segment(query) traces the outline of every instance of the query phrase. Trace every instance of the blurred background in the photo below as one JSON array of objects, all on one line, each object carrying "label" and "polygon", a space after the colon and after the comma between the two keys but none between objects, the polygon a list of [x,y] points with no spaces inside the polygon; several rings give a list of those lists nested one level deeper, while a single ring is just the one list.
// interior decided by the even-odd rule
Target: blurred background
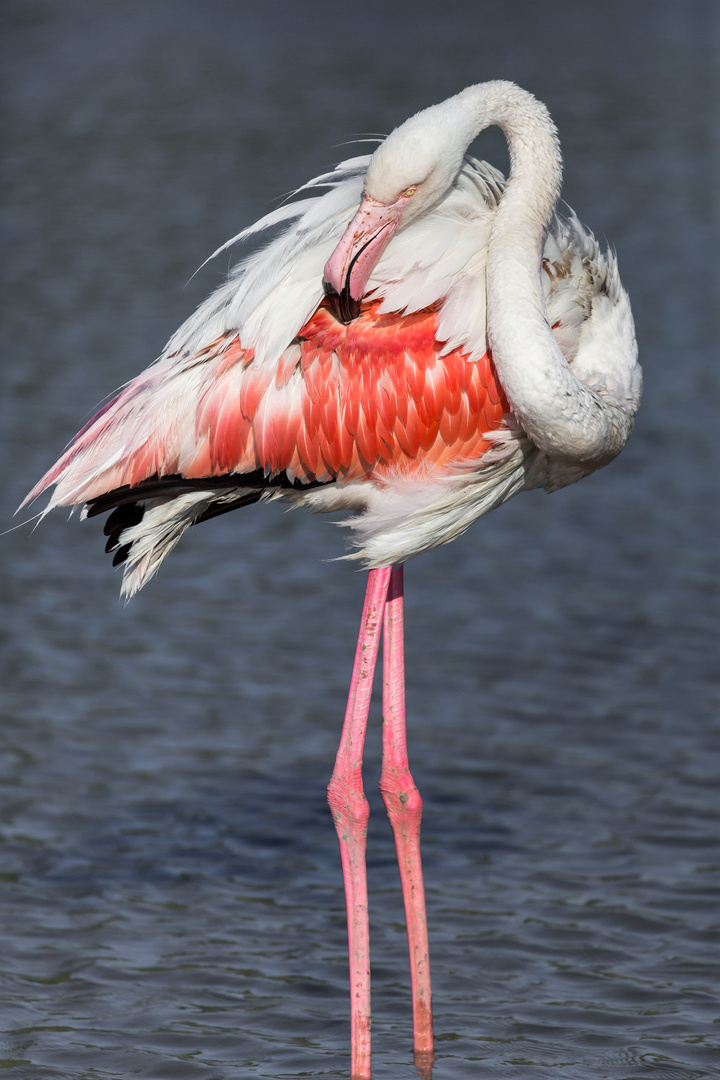
[{"label": "blurred background", "polygon": [[[590,228],[613,243],[633,305],[647,389],[632,441],[612,467],[551,497],[532,492],[479,522],[460,540],[406,567],[409,743],[414,776],[425,798],[424,842],[437,1032],[436,1080],[538,1077],[678,1080],[718,1076],[718,912],[720,908],[718,504],[718,5],[711,0],[577,1],[304,2],[6,0],[2,7],[4,321],[0,400],[1,528],[11,528],[16,505],[106,394],[143,369],[229,266],[224,255],[191,277],[208,254],[307,179],[357,151],[347,140],[390,130],[413,112],[486,78],[514,79],[546,102],[559,128],[565,160],[564,197]],[[272,506],[243,510],[191,531],[151,585],[125,607],[96,522],[67,524],[63,512],[0,537],[2,623],[0,945],[3,1003],[0,1066],[14,1079],[346,1077],[349,1039],[344,903],[338,849],[324,794],[339,736],[364,586],[363,576],[343,561],[344,534],[326,520]],[[375,1078],[413,1076],[406,941],[392,840],[377,789],[380,713],[374,702],[367,753]],[[506,170],[505,144],[496,130],[479,138],[473,151]]]}]

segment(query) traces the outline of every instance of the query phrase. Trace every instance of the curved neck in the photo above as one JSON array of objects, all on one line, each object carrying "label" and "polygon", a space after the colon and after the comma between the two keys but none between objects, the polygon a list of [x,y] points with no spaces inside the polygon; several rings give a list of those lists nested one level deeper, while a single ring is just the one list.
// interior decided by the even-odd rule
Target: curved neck
[{"label": "curved neck", "polygon": [[491,124],[499,125],[507,138],[511,164],[510,176],[495,217],[488,248],[487,271],[487,307],[488,339],[494,363],[515,418],[535,445],[552,458],[596,467],[616,456],[629,434],[632,418],[620,416],[622,409],[597,387],[591,389],[577,378],[562,354],[547,321],[541,275],[544,242],[561,184],[561,159],[556,130],[545,106],[531,95],[510,83],[487,83],[462,92],[479,123],[478,131]]}]

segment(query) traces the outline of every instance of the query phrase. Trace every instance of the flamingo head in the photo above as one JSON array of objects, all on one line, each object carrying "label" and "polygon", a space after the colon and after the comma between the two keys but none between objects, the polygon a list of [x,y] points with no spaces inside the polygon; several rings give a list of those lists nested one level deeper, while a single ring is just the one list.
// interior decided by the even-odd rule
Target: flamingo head
[{"label": "flamingo head", "polygon": [[373,268],[395,232],[420,216],[438,202],[452,185],[462,165],[464,153],[476,132],[473,114],[460,95],[416,114],[392,132],[374,153],[368,165],[361,204],[324,268],[324,289],[342,321],[349,322],[360,314],[360,303]]}]

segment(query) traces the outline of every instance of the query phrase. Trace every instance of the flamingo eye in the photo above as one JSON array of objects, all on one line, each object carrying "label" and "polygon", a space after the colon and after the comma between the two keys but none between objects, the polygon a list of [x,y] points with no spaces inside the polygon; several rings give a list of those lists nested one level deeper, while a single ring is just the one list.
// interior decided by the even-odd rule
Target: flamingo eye
[{"label": "flamingo eye", "polygon": [[411,186],[403,191],[402,197],[410,197],[415,194],[417,190],[417,186]]}]

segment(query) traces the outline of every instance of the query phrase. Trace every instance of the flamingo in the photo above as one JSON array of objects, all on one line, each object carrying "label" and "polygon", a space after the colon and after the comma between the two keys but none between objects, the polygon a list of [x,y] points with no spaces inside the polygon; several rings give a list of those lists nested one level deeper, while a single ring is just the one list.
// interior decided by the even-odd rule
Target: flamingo
[{"label": "flamingo", "polygon": [[[353,157],[296,190],[294,198],[224,244],[271,238],[244,258],[171,339],[159,359],[129,383],[82,429],[24,502],[54,486],[48,505],[81,506],[83,518],[111,511],[104,528],[114,565],[124,565],[122,592],[128,599],[149,580],[189,526],[260,500],[281,499],[319,511],[351,511],[352,551],[369,572],[348,702],[328,797],[340,844],[347,907],[351,997],[351,1072],[354,1080],[370,1077],[370,980],[365,844],[368,810],[360,770],[379,641],[384,633],[382,793],[395,837],[408,930],[416,1065],[429,1077],[433,1048],[427,928],[419,843],[422,802],[408,767],[404,707],[403,563],[458,536],[476,519],[525,489],[558,490],[609,463],[630,436],[640,399],[641,377],[630,305],[612,253],[605,253],[572,212],[566,218],[554,213],[562,180],[557,131],[544,104],[510,81],[476,84],[410,118],[380,143],[371,156]],[[502,128],[511,154],[509,178],[466,154],[471,141],[490,124]]]}]

